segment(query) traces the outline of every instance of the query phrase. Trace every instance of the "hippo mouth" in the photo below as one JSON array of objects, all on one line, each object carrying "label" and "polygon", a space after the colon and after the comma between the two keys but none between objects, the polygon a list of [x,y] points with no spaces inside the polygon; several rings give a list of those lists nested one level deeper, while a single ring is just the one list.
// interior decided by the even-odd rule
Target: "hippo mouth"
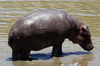
[{"label": "hippo mouth", "polygon": [[88,45],[80,44],[79,44],[83,49],[87,51],[91,51],[94,47],[92,44],[86,44]]}]

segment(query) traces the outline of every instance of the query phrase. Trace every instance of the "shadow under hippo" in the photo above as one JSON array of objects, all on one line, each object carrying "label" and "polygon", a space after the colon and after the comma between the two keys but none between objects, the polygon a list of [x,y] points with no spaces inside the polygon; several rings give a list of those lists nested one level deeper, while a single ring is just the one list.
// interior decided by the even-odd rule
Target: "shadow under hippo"
[{"label": "shadow under hippo", "polygon": [[[52,53],[34,53],[33,55],[33,53],[29,55],[31,58],[31,60],[47,60],[52,58]],[[84,52],[78,51],[76,52],[63,52],[62,56],[61,57],[73,55],[80,55],[91,54],[91,52]],[[6,60],[8,61],[12,61],[12,58],[11,57]]]}]

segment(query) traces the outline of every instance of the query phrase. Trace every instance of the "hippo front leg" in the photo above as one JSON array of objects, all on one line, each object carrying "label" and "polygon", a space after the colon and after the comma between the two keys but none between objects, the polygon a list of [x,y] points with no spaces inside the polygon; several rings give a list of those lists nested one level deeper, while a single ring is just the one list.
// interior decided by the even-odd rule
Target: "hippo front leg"
[{"label": "hippo front leg", "polygon": [[62,48],[62,44],[65,39],[66,38],[60,38],[62,37],[58,38],[55,40],[55,45],[53,47],[52,52],[52,56],[59,57],[61,57],[63,55]]},{"label": "hippo front leg", "polygon": [[57,45],[59,46],[53,46],[52,52],[52,56],[59,57],[61,57],[63,55],[62,50],[62,45]]}]

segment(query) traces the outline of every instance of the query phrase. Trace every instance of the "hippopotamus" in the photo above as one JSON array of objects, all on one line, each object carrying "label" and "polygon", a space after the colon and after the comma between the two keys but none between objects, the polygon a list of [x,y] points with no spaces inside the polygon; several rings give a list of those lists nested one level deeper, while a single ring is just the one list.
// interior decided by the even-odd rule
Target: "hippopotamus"
[{"label": "hippopotamus", "polygon": [[76,43],[80,45],[84,50],[89,51],[93,49],[95,47],[92,45],[91,34],[89,30],[89,27],[86,25],[80,20],[70,15],[66,12],[56,9],[45,9],[47,10],[42,10],[34,12],[31,13],[21,18],[15,22],[11,29],[9,33],[8,40],[8,45],[11,47],[12,51],[12,59],[15,60],[28,60],[30,59],[29,54],[30,56],[30,51],[38,51],[44,48],[52,46],[53,47],[52,50],[51,55],[52,53],[52,57],[58,57],[62,55],[63,54],[62,51],[62,43],[63,43],[65,39],[69,39],[69,41],[73,41],[71,42]]}]

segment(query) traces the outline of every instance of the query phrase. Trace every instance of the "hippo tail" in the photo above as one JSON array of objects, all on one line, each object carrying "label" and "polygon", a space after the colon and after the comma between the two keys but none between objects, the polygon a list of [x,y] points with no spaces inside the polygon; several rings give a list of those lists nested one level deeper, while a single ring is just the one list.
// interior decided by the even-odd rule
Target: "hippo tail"
[{"label": "hippo tail", "polygon": [[18,38],[17,40],[16,36],[12,35],[13,36],[9,36],[8,41],[8,45],[14,50],[19,51]]},{"label": "hippo tail", "polygon": [[8,37],[8,45],[11,46],[14,42],[15,44],[16,37],[16,35],[15,37],[13,33],[10,33]]}]

